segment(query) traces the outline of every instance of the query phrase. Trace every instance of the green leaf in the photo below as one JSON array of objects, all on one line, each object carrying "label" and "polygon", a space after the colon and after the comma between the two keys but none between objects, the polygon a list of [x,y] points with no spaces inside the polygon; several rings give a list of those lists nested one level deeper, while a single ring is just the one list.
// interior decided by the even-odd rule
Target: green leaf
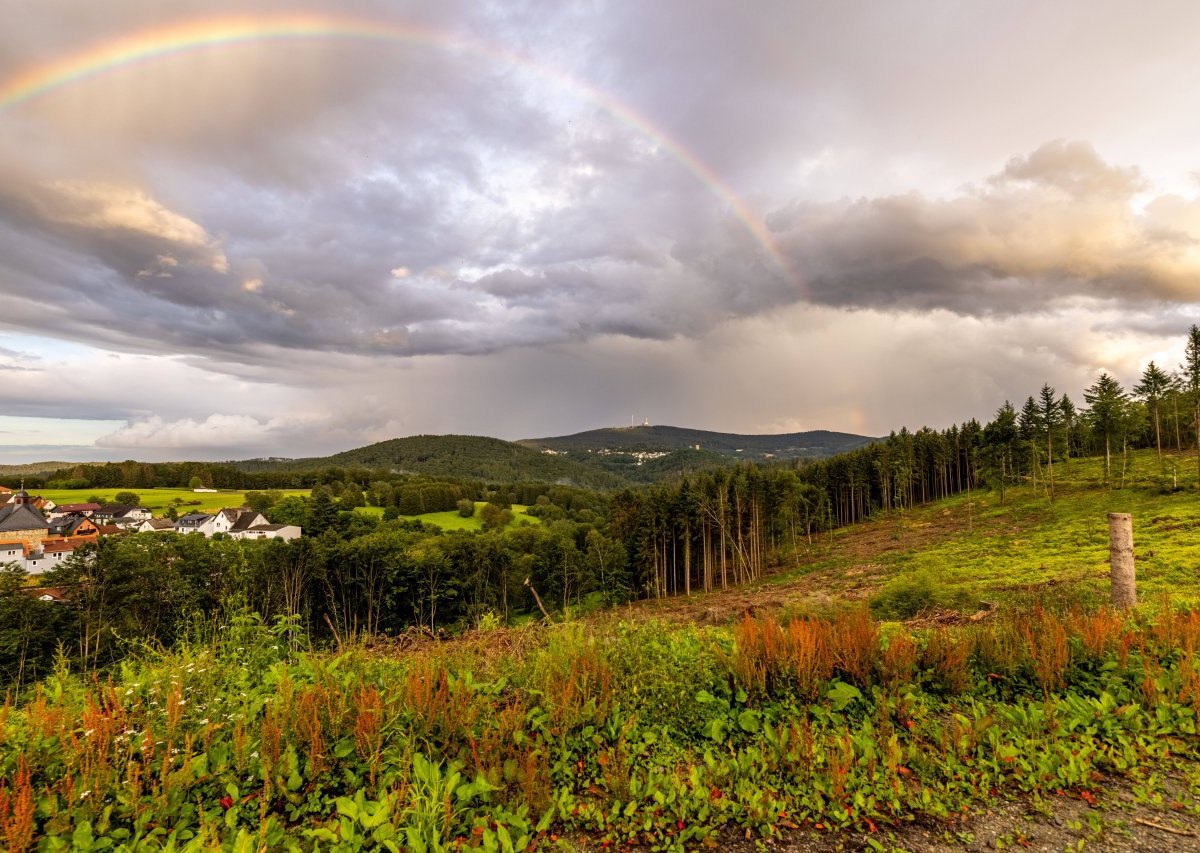
[{"label": "green leaf", "polygon": [[759,712],[751,709],[746,709],[741,712],[738,717],[738,725],[744,731],[750,733],[754,733],[760,730],[761,725]]},{"label": "green leaf", "polygon": [[338,797],[335,802],[336,807],[339,814],[354,820],[358,819],[359,810],[354,801],[346,797]]},{"label": "green leaf", "polygon": [[707,704],[715,701],[715,696],[706,690],[701,690],[695,694],[695,700],[701,704]]},{"label": "green leaf", "polygon": [[836,681],[827,693],[827,697],[831,702],[835,711],[842,711],[852,702],[862,698],[862,693],[858,688],[850,684],[840,681]]},{"label": "green leaf", "polygon": [[75,850],[86,851],[91,850],[94,839],[90,822],[85,820],[80,823],[75,829],[72,835],[73,846]]}]

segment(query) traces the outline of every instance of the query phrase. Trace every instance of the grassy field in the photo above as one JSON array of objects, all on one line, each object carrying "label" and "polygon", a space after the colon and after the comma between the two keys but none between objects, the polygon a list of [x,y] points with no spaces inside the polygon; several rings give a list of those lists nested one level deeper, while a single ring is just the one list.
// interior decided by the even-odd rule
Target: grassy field
[{"label": "grassy field", "polygon": [[[966,495],[836,532],[831,547],[815,548],[800,560],[799,570],[805,573],[822,570],[845,576],[866,575],[893,586],[927,579],[942,589],[949,600],[970,601],[1058,597],[1078,601],[1103,601],[1109,596],[1108,512],[1130,512],[1133,516],[1139,595],[1148,599],[1168,594],[1179,601],[1200,601],[1200,496],[1196,491],[1193,459],[1166,460],[1162,470],[1153,450],[1132,454],[1124,488],[1104,485],[1101,459],[1076,460],[1055,466],[1055,500],[1050,500],[1041,482],[1007,490],[1002,504],[996,491]],[[1177,465],[1179,491],[1173,491],[1172,465]],[[786,583],[791,572],[777,578]]]},{"label": "grassy field", "polygon": [[[197,493],[190,489],[178,488],[131,489],[119,488],[104,489],[103,488],[66,490],[58,489],[44,489],[35,493],[58,504],[85,503],[93,496],[98,496],[105,502],[113,502],[116,494],[123,491],[131,491],[139,495],[141,506],[150,510],[156,516],[161,516],[175,498],[182,500],[181,508],[187,511],[211,512],[223,508],[243,506],[245,502],[245,491],[234,490],[220,491],[213,493]],[[293,495],[308,496],[311,492],[306,489],[282,490],[285,496]]]},{"label": "grassy field", "polygon": [[[475,502],[475,515],[470,518],[464,518],[456,511],[441,512],[401,517],[412,520],[416,520],[439,527],[446,531],[460,530],[475,531],[483,528],[480,510],[486,502]],[[514,518],[509,526],[524,524],[541,524],[540,519],[526,514],[527,506],[513,503],[512,508]],[[383,507],[358,507],[356,512],[379,517],[383,516]]]},{"label": "grassy field", "polygon": [[[621,608],[579,621],[477,630],[452,639],[410,632],[396,642],[310,647],[298,623],[234,613],[171,650],[145,648],[99,679],[62,668],[39,689],[9,701],[1,725],[0,780],[0,838],[10,849],[247,850],[732,850],[768,849],[949,851],[962,849],[1185,850],[1200,836],[1200,611],[1161,605],[1200,601],[1200,496],[1193,476],[1174,485],[1153,454],[1138,453],[1121,489],[1105,485],[1095,459],[1059,466],[1054,501],[1040,485],[974,494],[879,518],[803,543],[787,566],[752,588]],[[1108,511],[1133,513],[1142,607],[1124,614],[1093,605],[1107,596]],[[996,612],[976,622],[876,621],[863,605],[905,597],[932,603],[999,602]],[[478,520],[437,513],[459,527]],[[631,616],[662,615],[686,625]]]},{"label": "grassy field", "polygon": [[926,606],[974,612],[982,600],[1019,608],[1037,603],[1066,606],[1107,602],[1110,593],[1107,512],[1132,513],[1139,600],[1152,605],[1168,596],[1177,603],[1200,603],[1200,505],[1194,457],[1168,455],[1161,468],[1153,450],[1132,453],[1123,489],[1120,485],[1120,455],[1113,457],[1114,484],[1103,484],[1103,459],[1077,459],[1055,465],[1055,499],[1050,501],[1041,482],[1006,489],[1003,504],[997,491],[973,492],[814,536],[811,545],[800,539],[795,554],[758,584],[711,595],[650,601],[634,606],[644,614],[682,621],[714,618],[714,614],[736,614],[750,608],[781,608],[804,612],[824,612],[850,604],[869,602],[879,618],[904,619]]}]

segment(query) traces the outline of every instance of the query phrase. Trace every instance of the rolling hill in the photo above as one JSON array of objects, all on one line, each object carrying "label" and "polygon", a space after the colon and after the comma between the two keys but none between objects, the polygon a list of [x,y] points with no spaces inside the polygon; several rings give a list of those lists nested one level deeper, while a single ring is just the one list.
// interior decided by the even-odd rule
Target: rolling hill
[{"label": "rolling hill", "polygon": [[75,463],[56,461],[47,461],[22,464],[0,464],[0,484],[8,485],[7,480],[18,481],[22,477],[41,477],[62,469],[68,468]]},{"label": "rolling hill", "polygon": [[560,453],[586,453],[610,455],[616,453],[656,453],[689,450],[706,452],[739,459],[786,458],[823,458],[862,447],[876,439],[858,435],[821,430],[794,433],[753,435],[732,434],[668,426],[646,425],[628,428],[602,428],[565,436],[520,440],[519,444],[538,450],[550,450]]},{"label": "rolling hill", "polygon": [[299,471],[354,467],[389,470],[394,472],[511,483],[525,481],[558,483],[595,488],[616,488],[628,483],[617,474],[518,444],[488,437],[456,435],[421,435],[393,439],[323,457],[283,460],[249,460],[231,463],[244,471],[290,470]]}]

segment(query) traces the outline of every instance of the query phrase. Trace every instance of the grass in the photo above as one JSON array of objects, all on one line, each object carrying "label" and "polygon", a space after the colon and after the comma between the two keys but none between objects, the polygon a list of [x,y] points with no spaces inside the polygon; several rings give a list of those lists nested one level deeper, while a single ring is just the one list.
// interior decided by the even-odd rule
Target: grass
[{"label": "grass", "polygon": [[[1133,518],[1139,596],[1145,601],[1167,595],[1179,601],[1200,601],[1200,496],[1197,492],[1194,458],[1167,456],[1161,469],[1154,450],[1131,453],[1124,489],[1119,487],[1119,457],[1114,459],[1116,486],[1103,484],[1103,459],[1073,460],[1055,465],[1055,499],[1050,501],[1041,482],[1006,489],[1003,504],[997,491],[980,491],[882,517],[815,539],[812,547],[800,551],[794,564],[771,579],[771,584],[788,585],[816,572],[839,582],[858,576],[876,589],[900,580],[931,579],[947,599],[972,602],[1060,598],[1066,601],[1105,601],[1109,594],[1107,512],[1130,512]],[[1171,465],[1177,466],[1179,491],[1172,491]]]},{"label": "grass", "polygon": [[[484,529],[480,511],[486,502],[475,502],[475,514],[469,518],[462,517],[457,510],[400,517],[407,519],[416,520],[438,527],[447,531],[465,530],[476,531]],[[522,524],[540,524],[542,520],[526,514],[528,508],[526,505],[512,504],[513,517],[510,527]],[[384,510],[380,507],[358,507],[357,512],[382,518]]]},{"label": "grass", "polygon": [[[1047,812],[1081,800],[1105,819],[1079,823],[1066,840],[1116,841],[1127,826],[1108,786],[1123,783],[1143,792],[1139,809],[1160,826],[1182,821],[1184,835],[1200,825],[1200,807],[1193,796],[1153,798],[1165,777],[1197,785],[1196,711],[1200,706],[1200,613],[1118,614],[1105,610],[1053,614],[1036,608],[957,631],[884,629],[859,609],[826,619],[745,618],[731,628],[666,627],[659,623],[577,622],[519,630],[492,629],[403,651],[351,644],[334,652],[308,648],[295,620],[268,625],[238,612],[172,651],[143,650],[100,679],[60,668],[37,689],[4,704],[0,732],[0,839],[12,850],[400,850],[408,850],[730,849],[734,839],[795,841],[824,849],[907,849],[938,831],[963,837],[970,814],[982,819],[1016,798]],[[1003,843],[1022,843],[1026,833],[1016,819],[1004,827]]]},{"label": "grass", "polygon": [[[139,505],[149,510],[156,515],[162,515],[174,499],[178,498],[183,502],[181,506],[189,511],[211,512],[219,509],[244,505],[246,492],[242,490],[224,490],[213,493],[199,493],[183,488],[142,488],[138,489],[120,488],[91,488],[87,489],[41,489],[36,494],[60,504],[85,503],[93,496],[100,496],[105,503],[111,503],[119,492],[131,491],[139,495]],[[306,489],[282,490],[284,496],[308,496],[311,492]]]},{"label": "grass", "polygon": [[[1105,486],[1095,459],[1058,466],[1056,500],[1032,486],[973,494],[869,521],[821,538],[760,589],[786,599],[820,592],[834,608],[828,617],[746,616],[730,627],[620,621],[620,613],[565,624],[482,631],[397,651],[375,644],[328,651],[306,647],[297,622],[235,614],[172,651],[143,651],[98,679],[65,669],[0,709],[0,836],[11,849],[101,849],[315,849],[480,849],[723,849],[780,839],[822,848],[897,849],[927,846],[931,836],[967,842],[994,811],[1016,806],[1068,816],[1054,849],[1122,844],[1140,816],[1189,836],[1200,828],[1200,614],[1161,606],[1158,597],[1200,601],[1200,499],[1194,476],[1165,491],[1154,453],[1138,453],[1123,489]],[[1004,600],[998,615],[965,627],[919,629],[875,622],[861,606],[863,599],[906,577],[946,598]],[[1142,607],[1125,615],[1087,605],[1106,596],[1108,511],[1132,512]],[[1045,842],[1014,812],[993,846]],[[473,520],[436,512],[419,518],[468,530]],[[1132,791],[1137,812],[1116,801],[1121,785]],[[720,596],[695,596],[698,607]]]}]

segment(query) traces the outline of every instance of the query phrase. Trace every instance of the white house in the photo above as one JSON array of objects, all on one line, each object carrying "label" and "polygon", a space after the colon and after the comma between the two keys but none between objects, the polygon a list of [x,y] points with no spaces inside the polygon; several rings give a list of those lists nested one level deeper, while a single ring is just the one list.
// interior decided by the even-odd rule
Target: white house
[{"label": "white house", "polygon": [[177,533],[199,533],[211,537],[215,516],[204,513],[189,513],[177,518],[174,528]]},{"label": "white house", "polygon": [[245,539],[279,539],[288,540],[300,538],[302,534],[302,528],[296,525],[268,524],[263,523],[233,534],[238,538]]},{"label": "white house", "polygon": [[93,512],[92,518],[98,523],[115,523],[122,520],[134,520],[141,521],[148,520],[153,516],[147,508],[133,506],[125,504],[108,504]]},{"label": "white house", "polygon": [[199,533],[209,538],[217,533],[225,533],[240,539],[242,533],[256,526],[266,525],[267,521],[261,514],[247,508],[225,508],[212,515],[201,513],[190,513],[179,518],[175,525],[175,531],[183,533]]},{"label": "white house", "polygon": [[0,565],[11,562],[21,567],[30,575],[40,575],[57,566],[72,555],[79,546],[85,543],[77,538],[71,539],[45,539],[38,548],[34,548],[19,542],[10,542],[0,543]]},{"label": "white house", "polygon": [[267,524],[267,520],[259,513],[247,508],[239,508],[235,509],[221,509],[215,517],[213,532],[231,533],[243,531],[257,525]]},{"label": "white house", "polygon": [[0,564],[13,562],[23,566],[26,558],[27,548],[23,542],[15,542],[0,542]]},{"label": "white house", "polygon": [[135,528],[137,532],[173,532],[177,529],[175,522],[165,519],[150,519],[142,522]]}]

